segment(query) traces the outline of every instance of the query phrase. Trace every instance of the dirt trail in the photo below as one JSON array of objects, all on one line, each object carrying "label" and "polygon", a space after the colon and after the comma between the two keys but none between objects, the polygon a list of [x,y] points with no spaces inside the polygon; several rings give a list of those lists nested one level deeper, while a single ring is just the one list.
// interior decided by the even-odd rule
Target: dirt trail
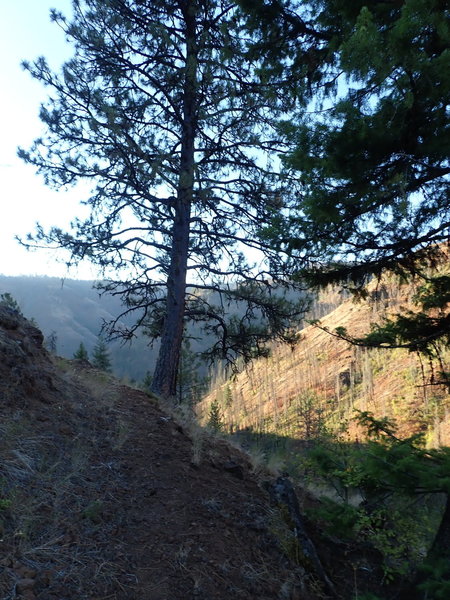
[{"label": "dirt trail", "polygon": [[197,429],[181,426],[165,413],[144,393],[119,384],[116,379],[85,364],[50,357],[44,349],[40,332],[16,313],[0,307],[0,599],[49,600],[182,600],[308,598],[302,568],[291,564],[281,552],[273,532],[274,513],[245,456],[222,441],[208,437]]},{"label": "dirt trail", "polygon": [[107,453],[109,461],[106,492],[111,488],[108,504],[109,513],[122,512],[121,523],[114,535],[118,551],[128,554],[128,568],[136,579],[133,597],[154,600],[200,598],[276,598],[291,576],[289,567],[277,549],[268,529],[269,514],[267,498],[251,475],[242,455],[223,444],[213,444],[204,438],[197,457],[193,457],[193,443],[181,426],[149,404],[149,399],[141,393],[121,387],[115,410],[119,413],[125,439],[119,449]]}]

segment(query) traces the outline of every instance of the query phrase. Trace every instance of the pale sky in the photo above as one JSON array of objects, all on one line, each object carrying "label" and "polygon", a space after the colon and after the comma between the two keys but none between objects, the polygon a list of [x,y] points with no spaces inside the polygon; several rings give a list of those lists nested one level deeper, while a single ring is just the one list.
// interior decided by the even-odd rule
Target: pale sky
[{"label": "pale sky", "polygon": [[65,253],[45,250],[27,251],[15,239],[16,235],[25,238],[27,234],[34,232],[36,223],[40,223],[45,229],[56,226],[69,231],[71,221],[76,217],[88,216],[88,209],[79,203],[87,194],[87,190],[56,191],[48,188],[32,166],[26,164],[17,157],[17,146],[29,149],[33,141],[45,131],[38,116],[41,103],[47,99],[50,91],[21,68],[21,60],[33,61],[40,56],[45,56],[53,70],[57,70],[72,54],[71,44],[66,43],[64,34],[57,24],[50,22],[50,9],[55,8],[70,18],[71,12],[71,0],[7,0],[2,7],[2,18],[0,22],[0,76],[3,84],[0,94],[0,194],[2,211],[0,217],[0,275],[44,275],[68,278],[95,279],[98,275],[97,269],[88,262],[68,271],[64,261],[69,257]]},{"label": "pale sky", "polygon": [[[33,231],[38,220],[44,226],[56,225],[66,228],[74,217],[86,214],[86,208],[79,205],[82,193],[75,190],[56,192],[47,187],[31,166],[25,165],[16,155],[18,145],[27,148],[43,131],[38,115],[40,104],[47,98],[47,90],[19,66],[22,60],[32,61],[39,56],[45,56],[53,69],[57,69],[71,54],[71,48],[65,41],[64,34],[56,24],[50,22],[49,12],[51,7],[71,16],[71,0],[9,0],[2,5],[2,18],[0,22],[0,70],[2,85],[0,96],[0,175],[1,179],[0,256],[0,274],[12,275],[33,274],[88,279],[94,279],[97,271],[88,264],[68,272],[64,263],[57,262],[55,252],[44,251],[28,252],[13,239],[15,235],[23,236]],[[64,262],[64,253],[60,257]]]}]

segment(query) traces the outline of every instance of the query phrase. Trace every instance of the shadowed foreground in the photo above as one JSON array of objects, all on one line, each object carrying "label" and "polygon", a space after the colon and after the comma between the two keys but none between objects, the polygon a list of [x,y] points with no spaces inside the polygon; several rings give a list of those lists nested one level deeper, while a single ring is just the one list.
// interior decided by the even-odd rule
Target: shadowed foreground
[{"label": "shadowed foreground", "polygon": [[173,600],[191,598],[306,598],[304,571],[282,555],[271,529],[273,513],[266,493],[260,488],[244,456],[221,441],[209,439],[199,428],[180,425],[160,411],[146,394],[119,384],[115,379],[82,363],[51,359],[42,346],[42,334],[12,310],[1,307],[0,312],[0,395],[1,426],[0,467],[1,529],[0,597],[44,600],[119,599]]}]

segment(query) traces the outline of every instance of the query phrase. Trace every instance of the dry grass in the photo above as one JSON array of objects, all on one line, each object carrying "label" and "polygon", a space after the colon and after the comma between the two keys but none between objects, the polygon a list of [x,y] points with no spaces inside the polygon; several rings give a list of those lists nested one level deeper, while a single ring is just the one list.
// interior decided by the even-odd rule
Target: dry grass
[{"label": "dry grass", "polygon": [[[2,563],[4,568],[0,573],[0,598],[16,598],[17,582],[23,579],[24,568],[41,575],[35,581],[36,589],[47,584],[43,574],[47,573],[65,589],[81,589],[90,580],[98,591],[117,586],[120,569],[113,561],[105,561],[103,544],[94,541],[84,542],[83,531],[88,532],[95,526],[90,498],[98,494],[98,484],[92,476],[95,463],[97,432],[92,418],[94,413],[113,409],[116,396],[108,378],[94,372],[88,379],[88,387],[82,386],[73,366],[61,360],[59,364],[62,381],[67,383],[67,397],[61,397],[61,409],[56,405],[50,406],[40,422],[33,422],[32,412],[21,411],[11,414],[3,414],[0,429],[0,529],[4,554]],[[120,446],[125,443],[127,432],[119,418],[110,420],[113,436],[113,445]]]}]

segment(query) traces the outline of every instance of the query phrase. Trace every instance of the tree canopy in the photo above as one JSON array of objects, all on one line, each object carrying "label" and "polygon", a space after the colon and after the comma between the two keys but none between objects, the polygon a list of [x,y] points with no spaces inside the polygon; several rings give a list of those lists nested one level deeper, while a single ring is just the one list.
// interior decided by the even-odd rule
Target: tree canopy
[{"label": "tree canopy", "polygon": [[[369,344],[401,345],[430,352],[437,339],[448,343],[448,317],[444,312],[450,298],[450,281],[446,270],[434,268],[447,264],[450,221],[449,179],[450,169],[448,149],[450,145],[449,105],[450,93],[450,36],[448,3],[438,0],[370,1],[324,0],[317,3],[301,2],[271,2],[271,19],[263,10],[253,16],[267,36],[277,42],[265,51],[268,68],[274,71],[282,55],[286,64],[282,76],[288,80],[297,78],[305,82],[301,107],[279,124],[296,148],[285,160],[285,168],[297,174],[296,209],[275,216],[262,235],[278,248],[291,253],[291,267],[315,286],[338,282],[358,290],[372,277],[390,271],[418,281],[417,315],[411,313],[380,328],[368,340]],[[259,51],[264,53],[264,40],[262,36],[258,42]]]},{"label": "tree canopy", "polygon": [[[333,332],[354,343],[374,347],[404,347],[440,359],[440,347],[450,345],[449,311],[450,291],[449,264],[450,198],[449,194],[450,102],[450,24],[448,3],[440,0],[322,0],[318,2],[269,1],[255,8],[245,0],[241,4],[249,11],[256,41],[253,49],[263,56],[269,73],[301,96],[298,108],[281,120],[279,127],[297,148],[284,159],[285,168],[298,176],[290,211],[275,215],[262,232],[263,239],[291,255],[290,268],[315,287],[337,282],[360,295],[371,277],[380,278],[385,272],[399,274],[402,280],[416,282],[415,308],[392,316],[361,339],[351,339],[344,330]],[[350,487],[364,483],[374,495],[444,493],[447,497],[440,525],[424,566],[428,574],[418,574],[404,598],[448,597],[450,578],[448,568],[449,549],[450,497],[448,485],[448,449],[425,450],[417,438],[399,440],[385,420],[378,421],[363,413],[361,421],[377,439],[368,443],[368,453],[355,451],[355,462],[338,472],[335,447],[320,457],[325,472],[336,480],[337,474]],[[449,376],[441,361],[441,377],[431,383],[448,384]],[[359,511],[373,510],[373,506],[360,506]],[[304,82],[301,88],[295,86],[295,80]]]},{"label": "tree canopy", "polygon": [[[294,286],[280,274],[280,254],[258,235],[261,227],[279,209],[289,183],[280,181],[276,156],[287,149],[275,126],[275,117],[286,111],[292,101],[264,78],[259,58],[249,54],[242,13],[235,4],[216,0],[141,1],[137,0],[73,0],[74,16],[71,23],[54,10],[51,17],[62,27],[75,52],[59,74],[51,71],[44,57],[23,66],[50,89],[50,97],[39,113],[47,132],[28,150],[19,150],[22,158],[36,167],[49,185],[60,187],[88,181],[93,191],[84,201],[91,209],[88,219],[74,221],[72,231],[39,229],[29,243],[44,243],[70,250],[72,263],[87,257],[105,271],[122,270],[124,274],[99,285],[105,290],[123,296],[127,311],[136,313],[136,327],[144,325],[152,336],[162,339],[152,386],[154,391],[164,396],[174,396],[183,331],[189,319],[205,323],[212,342],[210,355],[232,360],[241,352],[247,361],[260,353],[269,337],[284,336],[291,319],[303,311],[289,302],[279,285]],[[242,303],[247,307],[228,320],[229,303]],[[112,333],[132,337],[134,330],[124,330],[118,321],[111,328]],[[260,253],[250,260],[244,256],[244,249]]]},{"label": "tree canopy", "polygon": [[[297,170],[299,180],[297,213],[280,220],[277,241],[280,248],[287,246],[319,269],[327,265],[324,278],[331,281],[344,276],[358,279],[361,275],[399,266],[410,269],[425,257],[424,250],[448,240],[449,218],[448,190],[450,131],[449,123],[450,71],[448,8],[444,2],[419,0],[396,2],[330,0],[317,3],[319,8],[306,24],[303,17],[313,7],[308,3],[285,3],[284,12],[280,4],[279,19],[299,24],[288,33],[290,53],[296,53],[288,66],[288,76],[308,76],[306,52],[321,52],[322,61],[316,63],[309,107],[280,124],[297,146],[286,162],[287,167]],[[308,43],[303,35],[294,43],[301,24],[315,31],[319,42]],[[290,235],[283,236],[283,225]]]},{"label": "tree canopy", "polygon": [[[421,558],[413,557],[414,552],[407,540],[409,535],[418,535],[412,526],[421,511],[420,502],[435,497],[435,506],[441,505],[442,495],[449,497],[450,489],[449,469],[450,448],[426,449],[423,435],[419,434],[403,439],[397,438],[395,424],[386,418],[375,419],[371,412],[357,412],[355,419],[366,433],[366,442],[353,445],[345,444],[332,438],[324,439],[308,451],[306,460],[309,469],[329,484],[346,501],[340,504],[326,498],[320,510],[324,519],[332,525],[334,533],[339,533],[344,536],[357,531],[360,537],[372,538],[372,542],[384,555],[386,574],[391,570],[404,578],[402,590],[395,593],[395,597],[420,600],[424,598],[447,598],[450,584],[449,554],[450,503],[447,499],[435,537],[428,544],[426,558],[423,562],[423,539],[420,550]],[[349,503],[350,492],[357,490],[363,500],[357,507]],[[418,563],[420,567],[414,577],[408,571],[408,563]],[[410,539],[415,550],[418,555],[417,540]],[[407,518],[403,523],[400,511],[404,511]],[[422,518],[426,515],[425,504],[422,508]]]}]

